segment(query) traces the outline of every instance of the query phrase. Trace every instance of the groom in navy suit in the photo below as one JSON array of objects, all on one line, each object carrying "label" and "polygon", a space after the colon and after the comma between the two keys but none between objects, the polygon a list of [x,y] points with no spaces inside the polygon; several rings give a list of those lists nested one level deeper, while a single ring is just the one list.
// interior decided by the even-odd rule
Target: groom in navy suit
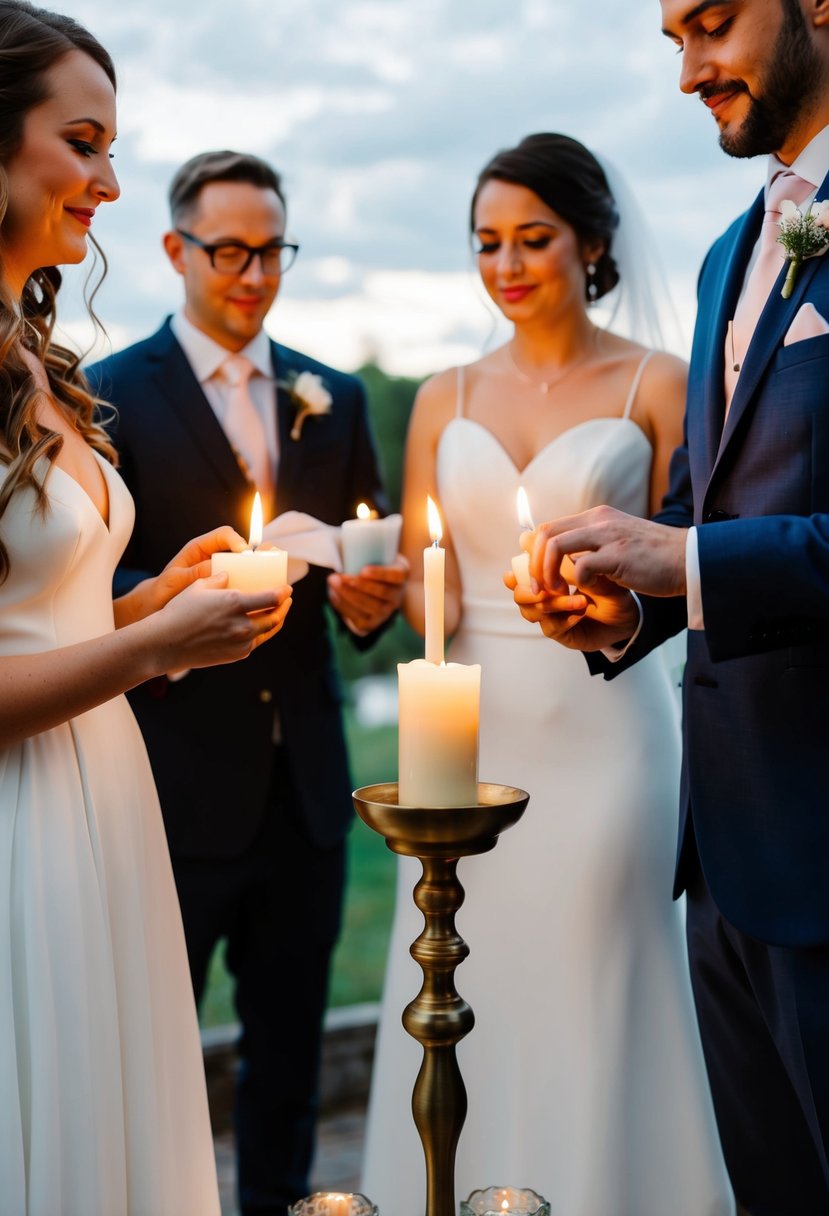
[{"label": "groom in navy suit", "polygon": [[[687,890],[688,941],[697,1010],[722,1141],[736,1196],[751,1216],[821,1216],[829,1212],[829,721],[829,256],[803,261],[788,300],[781,293],[787,267],[779,241],[781,197],[798,204],[803,213],[829,197],[829,0],[661,0],[664,32],[682,52],[681,90],[699,96],[717,121],[722,149],[737,157],[769,154],[767,188],[709,251],[700,277],[698,315],[690,369],[684,444],[673,457],[670,488],[656,522],[639,521],[605,507],[539,527],[533,543],[532,572],[543,590],[537,600],[515,593],[525,615],[566,645],[591,652],[590,666],[611,679],[668,636],[689,625],[684,687],[684,757],[676,893]],[[559,567],[565,553],[575,560],[575,594],[570,594]]]},{"label": "groom in navy suit", "polygon": [[[317,1101],[320,1046],[331,952],[339,930],[344,876],[344,839],[352,818],[351,788],[341,718],[341,695],[326,618],[329,603],[360,648],[371,644],[402,598],[406,562],[389,567],[366,567],[359,576],[329,575],[315,566],[294,588],[290,625],[243,663],[181,673],[142,685],[131,696],[156,777],[177,882],[196,998],[202,997],[212,948],[224,936],[242,1030],[236,1112],[240,1204],[244,1216],[286,1216],[287,1205],[308,1193]],[[386,505],[360,381],[270,340],[261,327],[296,248],[285,240],[286,206],[279,174],[255,156],[218,151],[194,157],[177,172],[170,189],[172,228],[164,237],[165,252],[184,283],[185,306],[154,335],[89,369],[98,396],[116,406],[113,435],[136,507],[136,525],[117,577],[124,590],[161,568],[186,539],[225,522],[247,537],[254,483],[280,511],[303,511],[331,525],[352,517],[361,499],[382,512]],[[301,413],[300,387],[317,412]]]}]

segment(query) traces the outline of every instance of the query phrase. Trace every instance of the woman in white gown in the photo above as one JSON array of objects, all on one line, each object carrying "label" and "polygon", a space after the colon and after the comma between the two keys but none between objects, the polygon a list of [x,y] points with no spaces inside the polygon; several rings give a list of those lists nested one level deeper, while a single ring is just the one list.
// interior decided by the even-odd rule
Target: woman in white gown
[{"label": "woman in white gown", "polygon": [[247,597],[222,589],[226,576],[206,580],[211,552],[245,545],[229,527],[192,542],[163,573],[112,605],[111,578],[130,531],[134,511],[73,355],[50,342],[59,264],[82,261],[95,208],[119,195],[108,154],[115,127],[114,71],[107,52],[75,21],[11,0],[0,0],[0,52],[4,94],[0,112],[0,937],[0,1208],[5,1216],[218,1216],[219,1204],[198,1031],[181,922],[158,802],[144,745],[122,692],[164,671],[238,659],[278,630],[290,604],[289,589]]},{"label": "woman in white gown", "polygon": [[[467,894],[456,921],[472,952],[457,974],[458,989],[475,1011],[476,1027],[457,1049],[470,1107],[457,1152],[457,1195],[488,1185],[530,1186],[549,1198],[553,1216],[725,1216],[734,1209],[718,1143],[692,1007],[680,908],[671,901],[680,749],[675,690],[658,653],[611,684],[590,677],[582,655],[550,645],[538,628],[523,621],[501,579],[518,547],[516,491],[523,484],[537,521],[606,502],[643,515],[660,503],[671,452],[681,436],[685,365],[593,325],[586,303],[614,289],[617,212],[603,170],[584,146],[563,136],[537,135],[494,157],[478,178],[471,219],[481,277],[488,293],[515,329],[511,341],[467,368],[436,375],[419,392],[407,441],[403,547],[413,566],[406,612],[416,628],[422,620],[422,583],[418,583],[427,492],[442,506],[446,551],[446,619],[451,661],[482,664],[480,779],[519,785],[531,794],[527,812],[489,854],[462,862],[459,873]],[[423,1216],[424,1159],[408,1102],[422,1051],[400,1026],[400,1014],[419,989],[419,971],[407,951],[423,922],[410,895],[420,866],[402,858],[372,1091],[363,1187],[383,1213]]]}]

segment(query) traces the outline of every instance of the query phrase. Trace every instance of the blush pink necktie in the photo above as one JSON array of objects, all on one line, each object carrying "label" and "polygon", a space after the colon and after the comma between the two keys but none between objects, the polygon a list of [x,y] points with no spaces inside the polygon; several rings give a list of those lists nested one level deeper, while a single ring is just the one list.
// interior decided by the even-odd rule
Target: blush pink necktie
[{"label": "blush pink necktie", "polygon": [[798,206],[814,191],[814,186],[790,171],[782,171],[775,176],[769,186],[757,258],[747,280],[726,336],[725,363],[725,398],[727,415],[742,365],[757,323],[783,264],[784,253],[782,245],[778,241],[781,203],[788,198]]},{"label": "blush pink necktie", "polygon": [[264,424],[251,396],[249,382],[255,369],[253,363],[245,356],[238,354],[229,354],[221,366],[222,375],[229,388],[224,424],[225,432],[249,480],[253,482],[261,496],[265,522],[272,518],[274,484]]}]

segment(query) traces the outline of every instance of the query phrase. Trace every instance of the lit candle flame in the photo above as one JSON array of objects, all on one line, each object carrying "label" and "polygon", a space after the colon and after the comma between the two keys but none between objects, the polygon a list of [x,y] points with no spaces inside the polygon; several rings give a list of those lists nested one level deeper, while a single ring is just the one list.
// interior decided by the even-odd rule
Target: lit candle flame
[{"label": "lit candle flame", "polygon": [[427,495],[427,513],[429,534],[433,544],[437,546],[442,537],[442,527],[440,515],[436,506],[431,497]]},{"label": "lit candle flame", "polygon": [[525,529],[531,531],[535,531],[535,525],[533,521],[528,499],[526,492],[523,486],[519,486],[517,493],[517,512],[520,525]]},{"label": "lit candle flame", "polygon": [[263,514],[260,494],[257,490],[255,494],[251,512],[249,538],[249,547],[254,550],[261,544],[263,537]]},{"label": "lit candle flame", "polygon": [[[503,1212],[509,1212],[509,1201],[505,1198],[501,1204],[501,1208]],[[519,494],[523,493],[523,489],[519,489]]]},{"label": "lit candle flame", "polygon": [[357,506],[356,511],[356,518],[363,520],[371,519],[373,513],[368,505],[364,502],[360,502]]}]

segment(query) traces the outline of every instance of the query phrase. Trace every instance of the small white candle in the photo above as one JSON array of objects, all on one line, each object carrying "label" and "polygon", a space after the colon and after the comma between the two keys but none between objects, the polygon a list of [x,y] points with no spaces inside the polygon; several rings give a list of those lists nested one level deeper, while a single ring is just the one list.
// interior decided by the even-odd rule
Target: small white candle
[{"label": "small white candle", "polygon": [[228,576],[227,587],[248,593],[275,589],[287,584],[288,553],[280,548],[264,549],[257,547],[261,544],[263,527],[262,509],[260,495],[256,492],[252,508],[249,537],[249,548],[240,553],[224,552],[216,553],[211,556],[211,574],[226,572]]},{"label": "small white candle", "polygon": [[[530,572],[530,554],[522,550],[521,554],[512,558],[512,567],[518,587],[527,591],[532,591],[532,582]],[[534,531],[535,526],[533,522],[527,495],[524,489],[521,485],[517,492],[517,511],[519,523],[525,530],[522,534],[521,541],[530,532]]]},{"label": "small white candle", "polygon": [[395,514],[382,519],[365,503],[359,503],[356,509],[356,518],[344,521],[341,526],[341,535],[344,573],[352,575],[359,574],[363,567],[369,565],[390,566],[397,556],[402,516]]},{"label": "small white candle", "polygon": [[444,585],[445,551],[438,545],[442,535],[442,527],[439,513],[433,500],[427,496],[427,512],[429,533],[433,544],[424,550],[424,603],[425,659],[434,664],[441,664],[444,660]]},{"label": "small white candle", "polygon": [[481,665],[437,664],[424,659],[398,665],[399,727],[398,767],[399,801],[402,805],[428,807],[472,806],[477,804],[478,749]]}]

